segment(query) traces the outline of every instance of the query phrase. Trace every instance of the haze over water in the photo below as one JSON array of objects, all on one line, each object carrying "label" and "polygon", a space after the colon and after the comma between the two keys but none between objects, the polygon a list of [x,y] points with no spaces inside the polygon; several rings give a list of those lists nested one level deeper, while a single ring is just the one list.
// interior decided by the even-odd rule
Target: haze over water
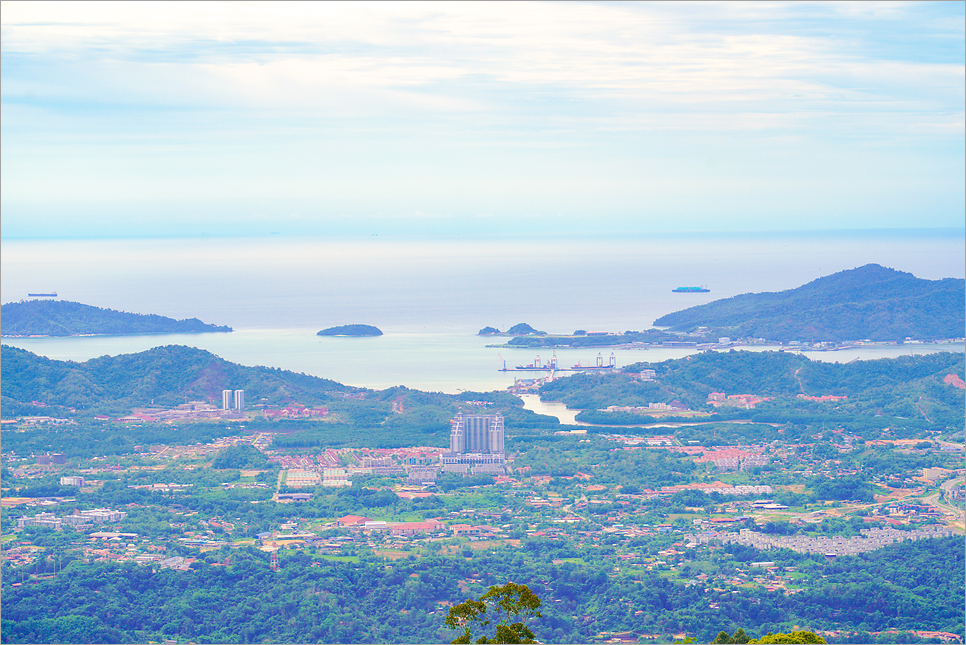
[{"label": "haze over water", "polygon": [[[247,365],[267,365],[374,388],[402,385],[424,390],[495,389],[512,385],[514,374],[497,372],[504,358],[509,366],[531,362],[537,354],[549,360],[551,350],[504,350],[485,347],[505,340],[479,337],[475,333],[488,324],[504,330],[520,321],[551,333],[570,333],[577,329],[619,332],[649,328],[655,319],[669,312],[739,294],[795,288],[825,275],[873,262],[929,279],[964,276],[964,239],[960,231],[860,232],[796,234],[665,235],[632,239],[438,239],[208,238],[85,240],[2,240],[2,301],[18,301],[33,292],[58,292],[60,299],[131,312],[197,319],[236,329],[230,334],[3,340],[55,359],[83,360],[178,343],[204,348],[228,360]],[[374,324],[386,333],[380,338],[319,338],[314,334],[325,327],[354,323]],[[840,361],[928,350],[911,347],[812,354],[813,359]],[[617,350],[618,365],[680,357],[688,350]],[[593,364],[599,350],[558,350],[559,365]],[[672,294],[673,287],[707,285],[710,294]]]}]

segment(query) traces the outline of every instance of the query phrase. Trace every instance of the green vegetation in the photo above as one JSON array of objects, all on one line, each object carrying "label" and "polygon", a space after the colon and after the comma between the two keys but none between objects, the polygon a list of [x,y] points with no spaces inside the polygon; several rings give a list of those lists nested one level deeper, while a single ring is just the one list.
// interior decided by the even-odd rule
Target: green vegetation
[{"label": "green vegetation", "polygon": [[[60,556],[63,573],[52,575],[55,562],[38,563],[33,583],[12,587],[20,572],[4,569],[2,642],[122,642],[170,639],[199,642],[444,642],[453,638],[440,609],[466,596],[458,582],[477,595],[511,577],[542,598],[541,619],[533,625],[534,636],[544,642],[590,642],[601,630],[673,633],[686,628],[701,642],[710,642],[716,635],[711,626],[727,622],[730,631],[744,624],[752,635],[793,631],[792,625],[804,624],[814,629],[834,629],[849,624],[862,632],[937,626],[962,633],[963,541],[959,538],[899,545],[866,556],[845,558],[829,564],[815,558],[802,558],[797,564],[810,570],[803,592],[790,595],[758,588],[679,583],[652,571],[614,572],[604,546],[586,546],[578,550],[591,565],[550,564],[564,550],[562,545],[543,551],[529,549],[530,539],[519,549],[508,547],[475,552],[471,558],[430,554],[388,562],[363,549],[356,562],[340,562],[309,550],[280,552],[278,573],[271,572],[268,554],[246,547],[201,553],[188,571],[105,562],[84,563],[76,557]],[[719,556],[715,566],[735,572],[736,561]],[[687,562],[692,568],[713,563],[705,554]],[[861,642],[875,642],[867,632]]]},{"label": "green vegetation", "polygon": [[384,335],[382,331],[376,327],[369,325],[357,324],[346,325],[333,327],[322,330],[317,333],[318,336],[345,336],[368,337],[379,336]]},{"label": "green vegetation", "polygon": [[[160,347],[134,354],[101,357],[81,363],[52,360],[15,347],[4,345],[0,348],[0,367],[3,381],[2,402],[4,415],[64,413],[67,407],[95,414],[128,413],[133,407],[146,407],[151,405],[172,406],[185,402],[185,398],[220,403],[222,389],[244,389],[250,403],[263,399],[277,403],[296,400],[309,406],[340,398],[342,393],[358,391],[330,380],[266,367],[247,367],[228,362],[204,350],[174,345]],[[39,409],[32,405],[36,400],[61,410]]]},{"label": "green vegetation", "polygon": [[122,312],[74,302],[42,299],[2,304],[0,310],[3,320],[3,336],[32,336],[120,335],[174,333],[231,332],[231,327],[206,324],[195,318],[179,320],[157,315],[148,315]]},{"label": "green vegetation", "polygon": [[[450,608],[445,622],[446,626],[463,632],[451,643],[536,643],[535,634],[526,624],[532,619],[542,617],[539,609],[542,601],[525,585],[520,585],[509,582],[500,587],[491,586],[488,591],[476,600],[468,600]],[[495,627],[495,634],[491,637],[482,636],[472,641],[472,631],[477,628],[477,633],[491,624],[493,614],[499,621]]]},{"label": "green vegetation", "polygon": [[[73,423],[54,425],[4,424],[1,482],[5,499],[24,498],[17,507],[2,507],[2,642],[447,642],[459,628],[461,640],[604,642],[617,638],[711,642],[722,629],[728,638],[793,638],[802,628],[856,642],[914,641],[908,630],[938,630],[964,636],[962,609],[965,564],[963,536],[909,540],[860,555],[827,556],[733,542],[742,528],[771,539],[855,538],[870,528],[908,530],[942,526],[949,519],[930,500],[945,486],[944,504],[962,508],[959,480],[963,454],[937,439],[963,433],[963,393],[941,379],[965,372],[962,354],[936,354],[835,366],[787,353],[720,352],[629,368],[627,373],[579,375],[544,385],[543,397],[595,412],[600,408],[678,401],[712,415],[671,427],[621,427],[636,413],[598,412],[608,424],[570,435],[558,421],[523,409],[521,399],[504,392],[465,392],[457,396],[396,388],[373,392],[284,371],[237,366],[192,348],[174,347],[80,363],[53,361],[5,346],[2,355],[4,416],[61,414]],[[422,451],[376,452],[379,448],[447,445],[450,418],[459,410],[505,415],[508,476],[439,474],[434,485],[413,493],[401,468],[352,473],[350,487],[287,488],[282,470],[333,466],[353,470],[371,459],[391,459],[394,466],[423,463]],[[98,420],[93,411],[213,395],[219,401],[221,389],[245,388],[247,399],[267,405],[325,405],[325,417],[123,424]],[[125,512],[123,519],[86,528],[16,527],[17,519],[51,511],[59,517],[104,507]],[[509,581],[541,599],[539,620],[528,622],[497,611],[491,599],[519,603],[521,595],[498,597]],[[768,399],[752,409],[707,407],[709,392],[742,393]],[[709,459],[722,446],[761,457],[754,465],[720,466]],[[384,529],[343,528],[335,520],[350,514],[388,523]],[[393,522],[430,522],[442,529],[413,535],[391,532]],[[275,491],[312,493],[308,501],[273,502]],[[47,452],[67,455],[63,466],[39,461]],[[641,440],[658,435],[674,445],[650,448]],[[84,476],[84,486],[60,485],[64,475]],[[655,382],[634,378],[644,367],[655,370]],[[845,395],[841,400],[812,401],[797,396]],[[920,476],[924,468],[940,473],[933,483]],[[268,551],[277,549],[277,572]]]},{"label": "green vegetation", "polygon": [[966,314],[962,305],[966,297],[966,283],[963,279],[925,280],[903,272],[872,264],[820,278],[799,288],[776,293],[746,294],[693,307],[661,317],[653,324],[677,331],[691,332],[703,327],[712,334],[737,338],[763,338],[776,341],[827,341],[836,342],[865,339],[880,341],[901,341],[909,336],[918,340],[961,338],[966,324]]},{"label": "green vegetation", "polygon": [[[742,420],[765,424],[787,424],[804,425],[830,423],[870,432],[866,439],[877,437],[886,430],[909,437],[924,430],[950,431],[962,428],[965,410],[963,392],[942,381],[949,374],[963,375],[966,363],[962,354],[942,352],[924,355],[852,362],[845,364],[812,361],[802,355],[783,352],[705,352],[681,359],[629,365],[619,374],[579,374],[542,385],[539,392],[542,399],[562,402],[572,409],[581,409],[578,420],[602,425],[615,426],[654,423],[654,417],[634,412],[602,412],[606,406],[641,406],[678,401],[691,410],[713,413],[704,419],[664,416],[661,421],[681,422]],[[707,403],[710,393],[751,394],[766,400],[749,409],[738,406],[723,406],[716,409]],[[734,427],[729,432],[747,435],[753,430],[759,439],[777,432],[759,424],[755,429]],[[634,376],[643,368],[655,369],[656,381],[641,381]],[[847,398],[827,401],[814,401],[803,397],[820,397],[828,395]]]},{"label": "green vegetation", "polygon": [[781,633],[775,634],[769,633],[759,639],[748,641],[749,643],[758,644],[824,644],[827,640],[811,632],[801,630],[790,633]]},{"label": "green vegetation", "polygon": [[260,469],[271,468],[272,464],[262,452],[253,446],[249,445],[236,445],[227,448],[220,453],[212,462],[212,468],[217,469]]},{"label": "green vegetation", "polygon": [[493,335],[516,336],[537,336],[546,335],[547,332],[539,331],[525,323],[519,323],[509,328],[505,333],[496,328],[491,326],[486,326],[478,332],[478,335]]}]

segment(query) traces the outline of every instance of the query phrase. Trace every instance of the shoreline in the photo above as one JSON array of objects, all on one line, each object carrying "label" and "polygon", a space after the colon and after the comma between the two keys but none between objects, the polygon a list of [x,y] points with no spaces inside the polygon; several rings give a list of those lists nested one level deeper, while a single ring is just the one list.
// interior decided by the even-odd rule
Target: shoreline
[{"label": "shoreline", "polygon": [[0,339],[37,339],[50,338],[54,339],[63,338],[76,338],[95,337],[99,338],[110,337],[128,337],[181,334],[233,333],[233,329],[225,330],[189,331],[163,331],[147,332],[125,333],[103,333],[81,334],[51,335],[38,334],[34,335],[20,335],[0,334]]},{"label": "shoreline", "polygon": [[497,345],[486,345],[485,348],[534,350],[541,349],[573,349],[577,350],[610,349],[630,350],[667,349],[722,350],[750,347],[775,347],[782,351],[805,352],[826,352],[843,351],[852,349],[891,348],[908,346],[966,345],[966,339],[952,339],[900,341],[845,341],[832,347],[820,346],[826,341],[809,345],[787,345],[777,341],[746,343],[738,341],[725,344],[715,343],[701,343],[686,341],[669,341],[669,344],[661,343],[624,343],[605,345],[575,345],[564,344],[527,346],[503,344]]}]

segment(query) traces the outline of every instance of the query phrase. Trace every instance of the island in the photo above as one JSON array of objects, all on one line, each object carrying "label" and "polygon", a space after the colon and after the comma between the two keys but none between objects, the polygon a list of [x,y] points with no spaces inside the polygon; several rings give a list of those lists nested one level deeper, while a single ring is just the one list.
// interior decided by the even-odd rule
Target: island
[{"label": "island", "polygon": [[362,324],[345,325],[332,327],[322,330],[317,333],[318,336],[341,336],[364,337],[371,337],[384,335],[382,331],[374,326]]},{"label": "island", "polygon": [[797,288],[775,293],[749,293],[688,308],[659,318],[653,323],[670,331],[690,333],[700,331],[705,334],[735,338],[762,338],[780,342],[801,341],[837,342],[862,340],[902,342],[906,339],[927,340],[962,338],[965,322],[963,303],[966,298],[966,281],[959,279],[928,280],[876,264],[870,264],[823,277]]},{"label": "island", "polygon": [[70,301],[39,300],[4,303],[0,309],[3,321],[2,336],[8,337],[51,336],[57,337],[107,335],[129,335],[175,333],[232,332],[232,327],[207,324],[196,318],[180,320],[153,314],[141,314],[118,311]]},{"label": "island", "polygon": [[750,293],[695,306],[658,318],[650,330],[616,332],[576,330],[571,334],[548,334],[521,323],[504,332],[489,326],[477,333],[482,336],[512,336],[506,343],[487,347],[526,348],[603,348],[690,347],[700,350],[717,349],[748,345],[787,345],[805,351],[830,351],[871,343],[892,345],[913,342],[957,342],[962,339],[966,320],[962,304],[966,297],[966,280],[950,278],[930,281],[874,263],[820,278],[797,288],[775,293]]},{"label": "island", "polygon": [[485,327],[479,331],[477,335],[484,336],[537,336],[544,335],[548,332],[540,331],[525,323],[519,323],[509,328],[506,332],[502,332],[497,328],[490,326]]}]

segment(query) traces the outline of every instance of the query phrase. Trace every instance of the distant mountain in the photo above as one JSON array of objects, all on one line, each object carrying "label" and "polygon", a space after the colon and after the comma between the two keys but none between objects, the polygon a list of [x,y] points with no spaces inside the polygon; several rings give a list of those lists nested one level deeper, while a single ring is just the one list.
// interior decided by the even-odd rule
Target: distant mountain
[{"label": "distant mountain", "polygon": [[318,336],[346,336],[369,337],[384,335],[382,331],[376,327],[370,325],[358,324],[352,324],[333,327],[322,330],[317,333]]},{"label": "distant mountain", "polygon": [[3,336],[34,336],[122,335],[172,333],[231,332],[232,327],[207,324],[195,318],[183,320],[178,320],[158,315],[148,315],[122,312],[69,301],[47,300],[31,300],[3,304],[0,308]]},{"label": "distant mountain", "polygon": [[838,342],[852,340],[898,341],[909,337],[920,340],[929,340],[964,337],[966,325],[966,282],[962,279],[924,280],[911,274],[872,264],[817,279],[798,288],[785,291],[741,295],[693,307],[661,317],[654,324],[671,330],[688,332],[704,327],[719,335],[737,338],[753,337],[785,342],[794,340]]},{"label": "distant mountain", "polygon": [[330,380],[266,367],[246,367],[226,361],[207,351],[191,347],[172,345],[154,348],[140,353],[95,358],[82,363],[49,359],[19,348],[2,344],[0,348],[0,378],[2,382],[2,408],[5,416],[36,412],[27,410],[35,400],[50,406],[111,413],[149,405],[173,406],[185,402],[185,398],[219,403],[223,389],[244,389],[249,402],[265,401],[275,404],[284,403],[294,400],[310,405],[328,401],[333,394],[358,391]]}]

